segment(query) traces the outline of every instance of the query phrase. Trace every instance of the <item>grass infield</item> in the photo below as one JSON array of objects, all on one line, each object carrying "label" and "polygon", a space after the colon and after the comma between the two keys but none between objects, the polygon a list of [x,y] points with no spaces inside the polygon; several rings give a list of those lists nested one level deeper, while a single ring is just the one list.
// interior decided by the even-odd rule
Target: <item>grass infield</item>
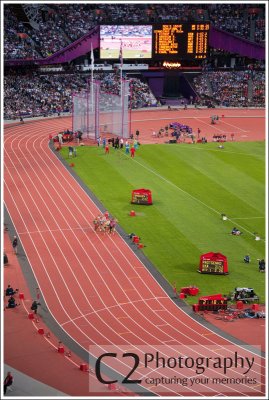
[{"label": "grass infield", "polygon": [[[123,151],[111,148],[109,154],[105,156],[103,147],[78,147],[76,159],[68,160],[68,148],[62,148],[62,157],[75,164],[74,170],[95,194],[112,215],[118,219],[119,223],[127,233],[134,233],[141,237],[141,241],[146,247],[142,250],[163,275],[171,284],[175,282],[178,289],[184,286],[195,285],[199,287],[201,296],[220,293],[228,295],[235,287],[253,287],[260,298],[260,302],[265,302],[265,274],[259,273],[257,259],[265,258],[265,142],[224,143],[224,149],[219,149],[217,143],[199,144],[185,144],[175,145],[163,144],[141,145],[133,159]],[[229,276],[201,274],[197,272],[200,255],[209,251],[220,252],[228,257]],[[134,205],[130,204],[132,189],[146,188],[152,190],[153,206]],[[229,234],[235,225],[243,234],[237,237]],[[251,264],[245,264],[242,259],[246,254],[250,254]],[[189,304],[197,303],[197,297],[188,297]],[[221,212],[229,216],[227,221],[222,221]],[[136,210],[136,217],[129,217],[130,210]],[[260,242],[255,240],[255,231],[261,238]]]}]

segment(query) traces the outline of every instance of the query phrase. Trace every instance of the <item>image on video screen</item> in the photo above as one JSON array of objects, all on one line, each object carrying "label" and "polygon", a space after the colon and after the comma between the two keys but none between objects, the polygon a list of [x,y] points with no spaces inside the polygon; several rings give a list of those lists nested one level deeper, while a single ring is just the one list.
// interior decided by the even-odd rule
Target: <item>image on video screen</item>
[{"label": "image on video screen", "polygon": [[103,59],[118,59],[120,55],[120,48],[122,42],[122,59],[144,59],[152,57],[152,25],[102,25],[100,28],[100,58]]}]

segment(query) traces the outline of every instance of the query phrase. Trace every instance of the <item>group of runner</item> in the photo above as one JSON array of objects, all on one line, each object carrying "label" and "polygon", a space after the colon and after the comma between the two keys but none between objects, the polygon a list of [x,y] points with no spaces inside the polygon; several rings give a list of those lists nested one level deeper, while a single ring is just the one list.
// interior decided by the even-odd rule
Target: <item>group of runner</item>
[{"label": "group of runner", "polygon": [[114,234],[116,230],[116,225],[118,221],[114,218],[109,216],[109,214],[107,210],[104,214],[99,214],[93,221],[94,226],[94,230],[97,232],[101,232],[110,234]]}]

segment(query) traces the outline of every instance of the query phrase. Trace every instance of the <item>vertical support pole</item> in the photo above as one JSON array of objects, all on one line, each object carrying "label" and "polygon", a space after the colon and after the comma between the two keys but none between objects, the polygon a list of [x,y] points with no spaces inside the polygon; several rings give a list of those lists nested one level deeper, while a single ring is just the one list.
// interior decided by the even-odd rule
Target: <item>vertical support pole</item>
[{"label": "vertical support pole", "polygon": [[95,84],[95,139],[97,139],[98,138],[100,134],[99,117],[99,110],[100,92],[100,84],[101,83],[97,82]]},{"label": "vertical support pole", "polygon": [[132,101],[133,91],[132,87],[132,83],[131,79],[129,84],[130,96],[130,108],[128,111],[128,104],[127,107],[127,112],[129,112],[129,138],[131,134],[132,116]]},{"label": "vertical support pole", "polygon": [[126,136],[124,134],[124,108],[125,88],[125,80],[122,79],[122,67],[121,70],[121,113],[122,117],[121,126],[121,137],[122,137]]},{"label": "vertical support pole", "polygon": [[87,140],[89,137],[89,91],[88,89],[86,93],[87,99],[87,103],[86,114],[87,112],[86,116],[87,114],[86,121],[87,121],[86,124],[86,130]]},{"label": "vertical support pole", "polygon": [[74,132],[74,97],[75,97],[73,92],[72,95],[72,132]]}]

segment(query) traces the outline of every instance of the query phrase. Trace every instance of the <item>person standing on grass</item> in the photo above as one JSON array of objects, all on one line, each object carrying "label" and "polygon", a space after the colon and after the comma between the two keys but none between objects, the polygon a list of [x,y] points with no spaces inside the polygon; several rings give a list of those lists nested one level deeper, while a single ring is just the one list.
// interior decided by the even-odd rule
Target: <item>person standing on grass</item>
[{"label": "person standing on grass", "polygon": [[74,147],[70,146],[67,148],[69,149],[68,156],[70,158],[74,157],[73,156],[73,148]]},{"label": "person standing on grass", "polygon": [[17,254],[18,246],[18,240],[16,236],[14,236],[13,240],[12,245],[14,252],[14,254]]},{"label": "person standing on grass", "polygon": [[118,136],[115,140],[114,148],[117,149],[119,149],[119,138]]},{"label": "person standing on grass", "polygon": [[125,154],[129,154],[130,152],[130,145],[128,141],[128,139],[125,144]]},{"label": "person standing on grass", "polygon": [[110,145],[106,144],[105,149],[105,154],[109,154],[109,146]]},{"label": "person standing on grass", "polygon": [[7,374],[7,375],[4,381],[4,394],[6,394],[7,388],[8,387],[12,385],[13,383],[13,375],[12,377],[10,370]]},{"label": "person standing on grass", "polygon": [[133,145],[131,148],[131,157],[134,158],[135,154],[135,148]]},{"label": "person standing on grass", "polygon": [[134,141],[134,145],[133,143],[135,150],[137,150],[139,145],[138,144],[138,140],[135,139]]}]

